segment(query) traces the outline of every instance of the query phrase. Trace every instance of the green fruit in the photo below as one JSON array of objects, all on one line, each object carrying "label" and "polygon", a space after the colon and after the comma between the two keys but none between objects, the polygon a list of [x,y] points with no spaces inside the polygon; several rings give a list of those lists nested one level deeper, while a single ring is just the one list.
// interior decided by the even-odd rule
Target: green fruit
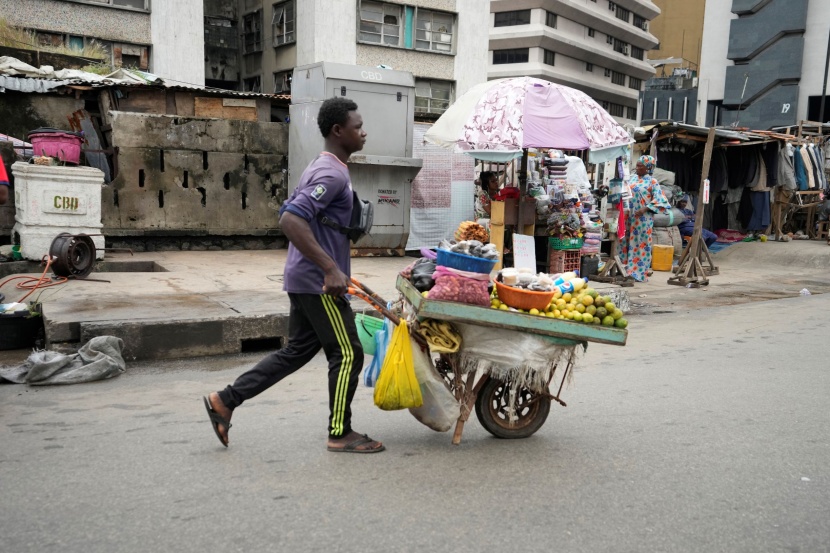
[{"label": "green fruit", "polygon": [[615,321],[612,316],[608,315],[602,319],[602,325],[607,326],[613,326],[615,325]]},{"label": "green fruit", "polygon": [[582,313],[577,312],[573,314],[573,320],[579,322],[583,321],[583,317]]},{"label": "green fruit", "polygon": [[608,301],[610,302],[606,302],[604,306],[608,312],[612,312],[616,307],[613,303],[613,302]]},{"label": "green fruit", "polygon": [[588,323],[592,323],[593,319],[594,319],[592,315],[588,313],[584,313],[582,316],[582,318],[583,322]]},{"label": "green fruit", "polygon": [[597,309],[595,314],[598,318],[603,319],[608,315],[608,310],[604,307],[600,307]]},{"label": "green fruit", "polygon": [[623,313],[620,309],[614,308],[611,312],[612,317],[616,320],[622,319]]},{"label": "green fruit", "polygon": [[621,318],[615,321],[615,326],[622,329],[626,328],[628,324],[628,322],[625,318]]},{"label": "green fruit", "polygon": [[598,310],[595,305],[590,305],[586,308],[586,312],[592,315],[595,315]]},{"label": "green fruit", "polygon": [[601,324],[600,318],[594,317],[592,321],[592,324],[597,325]]}]

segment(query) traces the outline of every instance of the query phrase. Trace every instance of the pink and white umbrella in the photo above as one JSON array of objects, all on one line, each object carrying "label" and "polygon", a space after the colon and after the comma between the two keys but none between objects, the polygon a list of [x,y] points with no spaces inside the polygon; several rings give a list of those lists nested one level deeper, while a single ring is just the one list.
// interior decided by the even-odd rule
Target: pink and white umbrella
[{"label": "pink and white umbrella", "polygon": [[437,145],[466,152],[478,158],[503,161],[520,156],[523,148],[553,148],[567,150],[599,150],[614,149],[630,144],[632,140],[628,132],[604,109],[597,102],[581,91],[540,79],[529,77],[518,77],[485,82],[475,86],[448,108],[425,135],[425,140]]}]

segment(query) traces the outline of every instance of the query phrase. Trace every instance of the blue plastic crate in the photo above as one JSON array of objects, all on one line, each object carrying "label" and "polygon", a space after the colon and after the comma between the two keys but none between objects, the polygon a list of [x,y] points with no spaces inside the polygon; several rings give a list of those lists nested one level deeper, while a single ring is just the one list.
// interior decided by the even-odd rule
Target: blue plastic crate
[{"label": "blue plastic crate", "polygon": [[498,260],[490,260],[439,249],[437,252],[436,264],[439,265],[452,268],[463,271],[488,274],[492,271]]}]

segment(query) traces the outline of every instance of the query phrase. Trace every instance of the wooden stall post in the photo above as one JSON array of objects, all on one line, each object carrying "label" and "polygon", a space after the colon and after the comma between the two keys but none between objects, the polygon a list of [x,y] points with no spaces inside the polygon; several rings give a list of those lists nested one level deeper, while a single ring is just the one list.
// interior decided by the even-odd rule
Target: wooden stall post
[{"label": "wooden stall post", "polygon": [[[674,276],[668,279],[668,284],[684,286],[688,284],[705,285],[709,283],[707,275],[718,275],[718,268],[714,266],[710,253],[702,237],[705,181],[708,179],[716,131],[713,126],[709,131],[704,151],[704,158],[696,211],[695,227],[690,242],[684,250]],[[708,262],[708,269],[704,269],[703,262]]]},{"label": "wooden stall post", "polygon": [[494,268],[497,272],[503,268],[504,250],[505,222],[505,201],[491,201],[490,226],[490,243],[495,245],[499,254],[499,259]]}]

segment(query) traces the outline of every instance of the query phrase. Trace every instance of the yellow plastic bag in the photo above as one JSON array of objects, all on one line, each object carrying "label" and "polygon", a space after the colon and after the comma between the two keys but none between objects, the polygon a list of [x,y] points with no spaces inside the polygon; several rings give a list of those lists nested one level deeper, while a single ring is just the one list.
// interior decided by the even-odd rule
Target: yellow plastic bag
[{"label": "yellow plastic bag", "polygon": [[410,341],[408,327],[404,320],[394,329],[375,388],[374,395],[374,403],[382,410],[397,410],[420,407],[423,403],[419,382],[416,378]]}]

